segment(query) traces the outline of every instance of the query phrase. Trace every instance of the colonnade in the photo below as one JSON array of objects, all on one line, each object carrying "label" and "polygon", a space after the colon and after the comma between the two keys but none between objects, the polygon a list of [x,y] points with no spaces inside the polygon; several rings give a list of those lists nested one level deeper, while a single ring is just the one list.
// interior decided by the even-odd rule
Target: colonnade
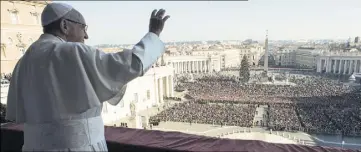
[{"label": "colonnade", "polygon": [[320,58],[317,64],[317,72],[322,72],[338,74],[345,74],[350,75],[354,73],[361,73],[361,57],[356,57],[358,58]]},{"label": "colonnade", "polygon": [[201,73],[212,72],[211,63],[209,60],[202,60],[198,61],[176,61],[171,63],[171,64],[175,70],[176,75],[177,74],[182,73]]}]

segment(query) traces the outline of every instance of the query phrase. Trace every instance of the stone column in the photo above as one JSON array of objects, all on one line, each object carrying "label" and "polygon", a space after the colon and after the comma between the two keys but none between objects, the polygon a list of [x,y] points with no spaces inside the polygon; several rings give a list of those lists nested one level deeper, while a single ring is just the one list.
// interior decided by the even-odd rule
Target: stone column
[{"label": "stone column", "polygon": [[317,63],[317,72],[321,72],[322,70],[321,71],[322,67],[321,69],[322,65],[321,66],[322,62],[321,61],[323,60],[320,58],[318,58]]},{"label": "stone column", "polygon": [[158,105],[159,103],[159,92],[158,94],[159,90],[159,86],[158,88],[159,85],[158,78],[153,78],[155,79],[154,84],[155,89],[154,93],[155,97],[155,101]]},{"label": "stone column", "polygon": [[198,61],[199,67],[199,73],[202,73],[202,61]]},{"label": "stone column", "polygon": [[204,61],[205,65],[205,71],[207,74],[208,70],[208,66],[207,61]]},{"label": "stone column", "polygon": [[179,73],[178,72],[177,62],[174,62],[175,69],[175,73]]},{"label": "stone column", "polygon": [[196,66],[197,64],[197,73],[201,73],[200,70],[200,62],[198,60]]},{"label": "stone column", "polygon": [[196,62],[192,61],[192,73],[196,72],[195,71],[195,63]]},{"label": "stone column", "polygon": [[211,65],[209,60],[207,60],[207,69],[209,73],[211,72],[210,67],[211,69]]},{"label": "stone column", "polygon": [[197,70],[197,61],[192,62],[194,63],[194,72],[197,73],[198,73]]},{"label": "stone column", "polygon": [[184,73],[187,73],[188,71],[188,67],[187,69],[188,64],[187,66],[187,61],[185,61],[184,64]]},{"label": "stone column", "polygon": [[165,79],[166,83],[165,81],[165,90],[166,94],[165,95],[166,97],[170,97],[170,81],[169,76],[166,76]]},{"label": "stone column", "polygon": [[212,60],[210,60],[209,63],[209,72],[212,73],[213,71]]},{"label": "stone column", "polygon": [[185,61],[183,62],[184,68],[184,72],[182,73],[187,73],[187,62]]},{"label": "stone column", "polygon": [[172,62],[172,66],[174,70],[174,73],[176,73],[176,69],[175,64],[176,63]]},{"label": "stone column", "polygon": [[186,69],[187,64],[186,66],[186,61],[184,61],[183,64],[183,73],[186,73],[187,71],[187,67]]},{"label": "stone column", "polygon": [[189,61],[187,61],[187,69],[188,67],[187,72],[190,73],[191,73],[191,62]]},{"label": "stone column", "polygon": [[336,74],[336,69],[337,61],[338,60],[334,59],[333,69],[333,73]]},{"label": "stone column", "polygon": [[354,73],[358,72],[357,71],[357,60],[353,60],[354,66],[353,74]]},{"label": "stone column", "polygon": [[343,74],[346,74],[347,64],[347,60],[344,60],[344,65]]},{"label": "stone column", "polygon": [[204,65],[205,67],[204,62],[203,60],[202,62],[202,72],[205,72],[204,68],[205,69]]},{"label": "stone column", "polygon": [[175,62],[176,72],[176,73],[180,73],[179,72],[178,62]]},{"label": "stone column", "polygon": [[184,62],[181,62],[181,67],[182,65],[181,70],[182,70],[181,73],[184,73]]},{"label": "stone column", "polygon": [[208,61],[204,61],[205,67],[205,72],[207,72],[208,67],[207,62]]},{"label": "stone column", "polygon": [[173,97],[174,97],[174,83],[173,78],[174,80],[173,75],[171,75],[170,77],[169,75],[170,89],[170,96]]},{"label": "stone column", "polygon": [[339,60],[339,65],[338,69],[339,67],[338,74],[341,74],[342,64],[342,60]]},{"label": "stone column", "polygon": [[352,74],[352,60],[349,60],[349,69],[348,74]]},{"label": "stone column", "polygon": [[202,73],[203,72],[202,67],[202,61],[199,61],[199,72]]},{"label": "stone column", "polygon": [[361,60],[359,60],[359,64],[360,62],[359,67],[359,73],[361,73]]},{"label": "stone column", "polygon": [[328,71],[328,60],[325,60],[325,65],[324,65],[326,69],[326,74]]},{"label": "stone column", "polygon": [[163,103],[163,77],[162,77],[158,79],[159,83],[158,87],[159,85],[159,92],[158,90],[159,94],[159,103]]},{"label": "stone column", "polygon": [[329,73],[331,71],[331,67],[332,63],[331,65],[331,59],[327,59],[326,62],[327,60],[326,65],[326,73]]}]

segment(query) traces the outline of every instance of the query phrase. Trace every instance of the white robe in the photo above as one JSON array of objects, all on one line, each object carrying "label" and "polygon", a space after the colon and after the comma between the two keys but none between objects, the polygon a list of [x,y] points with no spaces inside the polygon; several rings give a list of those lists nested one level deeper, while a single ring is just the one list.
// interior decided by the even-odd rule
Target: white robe
[{"label": "white robe", "polygon": [[113,104],[120,100],[126,88],[126,84],[137,77],[142,75],[150,68],[165,51],[164,43],[153,33],[147,33],[133,49],[115,53],[106,53],[93,47],[80,43],[65,42],[61,38],[48,34],[41,35],[39,39],[31,45],[24,55],[19,61],[14,69],[8,94],[6,119],[13,120],[17,123],[24,123],[24,143],[23,150],[31,150],[36,151],[40,150],[73,151],[107,151],[104,135],[104,126],[100,115],[103,101],[112,101]]}]

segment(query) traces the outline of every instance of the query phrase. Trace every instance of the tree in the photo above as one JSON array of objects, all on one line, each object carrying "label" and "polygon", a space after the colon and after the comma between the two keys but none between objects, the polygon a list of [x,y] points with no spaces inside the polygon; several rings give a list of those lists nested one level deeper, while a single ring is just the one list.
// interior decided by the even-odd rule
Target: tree
[{"label": "tree", "polygon": [[241,82],[243,82],[244,83],[249,81],[250,77],[249,64],[248,60],[246,56],[243,56],[243,58],[241,62],[241,65],[239,74]]}]

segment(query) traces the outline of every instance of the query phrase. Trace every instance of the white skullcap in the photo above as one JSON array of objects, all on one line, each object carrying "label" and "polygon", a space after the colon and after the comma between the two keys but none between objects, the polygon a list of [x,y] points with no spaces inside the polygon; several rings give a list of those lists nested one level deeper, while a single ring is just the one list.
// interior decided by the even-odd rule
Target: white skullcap
[{"label": "white skullcap", "polygon": [[69,19],[69,20],[86,25],[85,21],[82,15],[76,10],[71,6],[67,4],[63,3],[49,3],[44,9],[41,15],[41,19],[42,25],[43,27],[52,23],[60,19],[61,18]]}]

